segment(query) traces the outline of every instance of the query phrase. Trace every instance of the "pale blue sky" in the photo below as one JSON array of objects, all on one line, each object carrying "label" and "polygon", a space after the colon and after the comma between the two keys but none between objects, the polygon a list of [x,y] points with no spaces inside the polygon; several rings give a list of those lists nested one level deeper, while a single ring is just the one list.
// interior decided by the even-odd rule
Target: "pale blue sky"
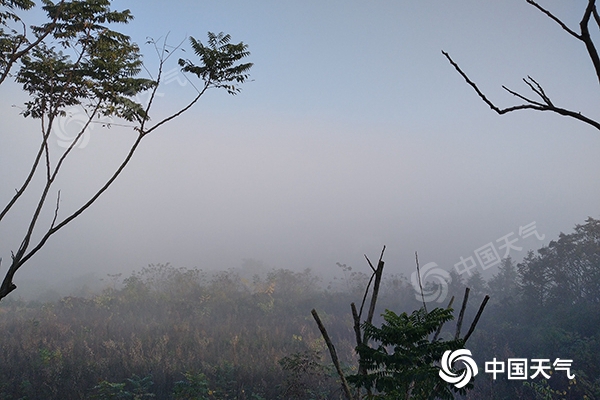
[{"label": "pale blue sky", "polygon": [[[213,90],[189,113],[147,138],[129,169],[91,210],[52,239],[46,248],[22,269],[22,279],[40,276],[61,276],[66,271],[126,272],[155,262],[208,269],[238,267],[245,258],[257,259],[270,267],[335,271],[335,261],[364,268],[363,252],[375,258],[386,243],[389,272],[412,273],[415,250],[423,263],[433,261],[448,269],[476,249],[534,221],[547,239],[523,238],[519,243],[525,250],[510,254],[518,259],[591,216],[600,217],[600,189],[598,185],[600,132],[578,122],[550,114],[523,112],[500,117],[483,104],[442,56],[445,49],[500,106],[512,105],[514,100],[500,88],[502,84],[525,92],[521,78],[529,74],[539,81],[556,103],[598,118],[599,87],[582,45],[524,1],[445,1],[260,1],[115,1],[114,8],[130,8],[136,19],[123,30],[139,42],[150,70],[157,64],[145,38],[166,36],[174,44],[189,34],[204,41],[207,31],[231,33],[233,40],[249,44],[252,79],[235,98]],[[72,208],[104,180],[134,136],[126,130],[95,128],[86,147],[78,150],[62,184],[62,211]],[[37,126],[18,117],[13,89],[5,85],[1,99],[0,178],[4,182],[0,194],[5,199],[19,183],[32,151]],[[157,116],[175,109],[194,94],[189,84],[182,86],[174,79],[162,88]],[[541,2],[576,29],[585,1],[552,1]],[[14,240],[13,229],[0,228],[3,244]],[[10,220],[16,224],[26,216],[25,209]],[[5,260],[15,244],[1,250]]]}]

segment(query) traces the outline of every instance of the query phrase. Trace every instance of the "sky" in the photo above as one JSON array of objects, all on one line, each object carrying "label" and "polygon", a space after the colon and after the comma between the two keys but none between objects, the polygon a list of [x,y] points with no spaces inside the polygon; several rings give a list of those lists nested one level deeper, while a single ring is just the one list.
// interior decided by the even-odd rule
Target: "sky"
[{"label": "sky", "polygon": [[[338,262],[368,273],[364,253],[376,260],[384,244],[387,273],[413,274],[415,250],[422,265],[433,262],[447,270],[491,243],[502,257],[507,249],[516,261],[591,217],[600,219],[600,188],[596,182],[600,167],[600,132],[580,122],[548,113],[525,111],[499,116],[483,103],[441,54],[446,50],[499,106],[511,106],[518,100],[503,90],[502,85],[529,94],[522,78],[529,75],[542,84],[554,103],[598,119],[599,85],[583,45],[525,1],[315,1],[119,1],[113,1],[113,9],[130,9],[136,19],[119,29],[139,43],[147,69],[155,75],[158,58],[147,38],[182,46],[174,54],[152,115],[154,122],[176,111],[195,95],[195,90],[176,68],[176,58],[193,58],[186,37],[206,41],[206,32],[225,32],[248,45],[251,78],[236,97],[212,89],[190,111],[146,137],[125,173],[87,212],[50,239],[47,245],[19,271],[14,283],[26,286],[32,281],[58,282],[92,274],[96,279],[140,269],[149,264],[170,263],[174,266],[210,270],[242,267],[249,260],[269,268],[310,269],[319,274],[339,274]],[[93,193],[119,164],[136,135],[131,129],[96,124],[73,154],[55,188],[61,190],[60,216],[66,216]],[[18,114],[26,97],[16,84],[4,83],[0,89],[0,198],[4,205],[23,180],[39,140],[39,124]],[[0,227],[0,253],[3,269],[21,240],[36,195],[32,192]],[[576,30],[586,1],[539,1]],[[79,122],[76,110],[57,127],[50,144],[56,153]],[[501,248],[505,236],[521,249]],[[492,276],[498,266],[474,268]],[[53,212],[54,196],[45,223]]]}]

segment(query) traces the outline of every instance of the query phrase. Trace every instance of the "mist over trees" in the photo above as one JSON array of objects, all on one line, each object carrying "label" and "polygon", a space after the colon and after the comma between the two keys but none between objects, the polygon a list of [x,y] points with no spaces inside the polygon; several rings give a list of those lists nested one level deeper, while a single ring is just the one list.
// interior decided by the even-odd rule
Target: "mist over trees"
[{"label": "mist over trees", "polygon": [[[13,249],[2,249],[9,264],[0,288],[0,399],[111,399],[115,398],[206,399],[379,399],[480,398],[509,399],[600,398],[600,221],[591,217],[569,234],[565,234],[517,263],[507,257],[489,281],[476,271],[466,280],[451,271],[447,294],[458,302],[443,308],[430,308],[415,295],[415,286],[402,276],[382,277],[382,260],[370,276],[338,263],[345,277],[325,285],[310,269],[298,273],[283,268],[252,276],[235,269],[214,273],[162,264],[150,265],[122,280],[113,274],[115,284],[89,296],[67,296],[55,302],[27,301],[8,296],[17,288],[13,280],[18,270],[43,248],[51,237],[86,212],[126,169],[144,138],[192,108],[209,89],[221,89],[234,96],[248,79],[252,63],[240,62],[250,55],[245,43],[233,43],[229,34],[209,32],[206,44],[190,36],[191,57],[176,60],[181,72],[191,76],[196,93],[182,108],[156,121],[150,119],[159,102],[157,94],[167,61],[173,61],[183,45],[148,39],[158,57],[158,70],[145,76],[140,47],[114,28],[134,18],[129,10],[113,11],[109,0],[42,1],[46,23],[26,29],[25,15],[36,8],[31,0],[0,0],[0,85],[11,79],[29,96],[21,115],[38,121],[40,141],[29,171],[22,171],[23,182],[0,211],[0,224],[32,191],[35,202]],[[107,117],[112,119],[104,125],[125,127],[132,138],[124,159],[88,199],[65,213],[56,181],[89,128]],[[555,355],[573,359],[574,380],[565,374],[523,382],[482,374],[459,390],[438,380],[440,360],[444,351],[464,348],[466,340],[480,360],[515,357],[542,358]],[[582,113],[556,105],[539,82],[529,76],[523,81],[537,98],[533,99],[504,86],[504,90],[524,103],[506,108],[496,106],[445,51],[445,57],[480,98],[498,114],[530,109],[571,117],[600,130],[600,123]],[[584,45],[600,81],[600,62],[590,27],[600,28],[600,19],[594,0],[588,0],[577,32],[533,0],[526,0]],[[48,143],[54,125],[75,106],[85,119],[77,136],[57,153]],[[360,320],[372,279],[374,283],[372,301],[365,320]],[[462,319],[474,321],[466,334],[461,337]],[[460,312],[455,326],[449,326],[455,308]]]},{"label": "mist over trees", "polygon": [[[360,302],[368,276],[358,267],[328,283],[310,271],[296,272],[278,268],[261,274],[249,274],[242,269],[214,273],[159,264],[146,267],[91,297],[65,297],[56,302],[25,301],[8,298],[0,304],[0,354],[4,355],[0,368],[0,398],[50,398],[73,399],[96,398],[140,398],[144,395],[167,399],[344,399],[336,371],[331,364],[326,345],[310,315],[310,309],[317,308],[336,347],[343,370],[349,376],[358,373],[354,325],[348,306],[349,302]],[[468,344],[479,362],[497,357],[545,358],[551,356],[572,357],[575,380],[571,381],[557,372],[548,380],[515,381],[480,373],[473,379],[474,387],[464,398],[526,399],[549,398],[582,399],[600,398],[600,304],[597,287],[600,283],[600,221],[590,218],[570,233],[563,234],[519,263],[505,259],[492,278],[482,284],[481,291],[493,294]],[[422,308],[413,286],[403,276],[387,276],[381,283],[379,302],[373,325],[380,326],[383,321],[380,314],[387,308],[398,314]],[[459,278],[448,294],[460,301],[467,283]],[[464,321],[472,320],[477,310],[477,293],[474,288]],[[440,337],[454,337],[454,327],[451,323]]]}]

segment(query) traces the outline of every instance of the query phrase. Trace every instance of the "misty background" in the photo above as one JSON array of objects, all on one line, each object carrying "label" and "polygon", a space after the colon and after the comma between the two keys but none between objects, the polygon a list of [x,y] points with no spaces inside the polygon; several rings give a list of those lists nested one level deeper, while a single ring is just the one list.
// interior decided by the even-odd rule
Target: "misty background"
[{"label": "misty background", "polygon": [[[119,28],[140,44],[149,72],[156,73],[157,59],[147,38],[166,38],[174,46],[189,35],[205,42],[207,31],[230,33],[233,41],[249,44],[252,79],[237,97],[210,90],[192,110],[147,137],[127,170],[93,207],[57,234],[16,274],[17,296],[34,280],[52,283],[82,277],[106,278],[106,274],[125,273],[156,263],[211,270],[263,264],[264,268],[311,269],[320,275],[338,274],[337,261],[365,270],[364,252],[374,260],[386,244],[386,273],[412,274],[416,250],[421,263],[435,262],[447,270],[485,244],[496,240],[534,221],[543,241],[533,236],[519,239],[510,255],[517,261],[590,217],[599,218],[600,190],[598,184],[600,134],[590,126],[557,115],[526,111],[499,116],[483,103],[440,53],[445,49],[499,107],[518,103],[500,85],[528,94],[522,78],[530,75],[541,84],[554,103],[597,118],[599,99],[596,78],[583,45],[537,10],[520,0],[497,2],[476,0],[455,2],[334,1],[278,2],[114,1],[114,9],[130,8],[136,20]],[[130,128],[97,124],[68,162],[56,187],[62,191],[59,217],[67,215],[93,194],[115,169],[136,136]],[[21,117],[19,107],[27,98],[17,85],[5,83],[0,98],[0,196],[4,206],[26,175],[41,137],[38,122]],[[183,106],[196,93],[189,82],[175,70],[177,57],[194,59],[186,41],[174,54],[153,118],[154,122]],[[0,227],[2,267],[7,268],[11,250],[17,249],[31,214],[34,197],[28,197]],[[543,1],[543,5],[575,29],[586,2]],[[49,141],[55,151],[61,150],[61,141],[77,128],[76,113]],[[46,210],[48,226],[53,212],[55,192]]]}]

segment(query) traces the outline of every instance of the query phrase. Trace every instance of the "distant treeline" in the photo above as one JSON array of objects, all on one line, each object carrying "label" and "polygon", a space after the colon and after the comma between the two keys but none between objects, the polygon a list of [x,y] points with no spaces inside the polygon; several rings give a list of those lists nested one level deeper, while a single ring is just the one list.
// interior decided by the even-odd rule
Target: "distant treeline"
[{"label": "distant treeline", "polygon": [[[90,297],[66,297],[57,302],[28,302],[7,298],[0,303],[0,399],[146,399],[341,399],[343,395],[324,343],[310,313],[311,308],[317,309],[335,344],[342,362],[349,374],[356,372],[357,359],[355,354],[350,302],[360,303],[369,276],[344,265],[341,283],[328,288],[311,271],[297,272],[281,269],[250,277],[236,270],[210,274],[194,269],[176,268],[167,264],[149,266],[125,279],[121,285]],[[480,299],[489,293],[492,299],[468,345],[479,363],[494,358],[571,358],[577,379],[571,382],[558,374],[547,380],[509,381],[502,375],[494,382],[488,373],[475,377],[475,387],[467,397],[475,399],[600,398],[600,221],[590,218],[570,235],[562,235],[536,254],[530,253],[519,265],[506,258],[491,281],[485,282],[478,273],[464,281],[453,272],[449,295],[456,295],[455,307],[461,302],[465,285],[471,287],[471,300],[466,319],[472,318]],[[415,290],[404,277],[386,275],[384,280],[378,308],[398,312],[415,310],[422,305],[415,296]]]}]

